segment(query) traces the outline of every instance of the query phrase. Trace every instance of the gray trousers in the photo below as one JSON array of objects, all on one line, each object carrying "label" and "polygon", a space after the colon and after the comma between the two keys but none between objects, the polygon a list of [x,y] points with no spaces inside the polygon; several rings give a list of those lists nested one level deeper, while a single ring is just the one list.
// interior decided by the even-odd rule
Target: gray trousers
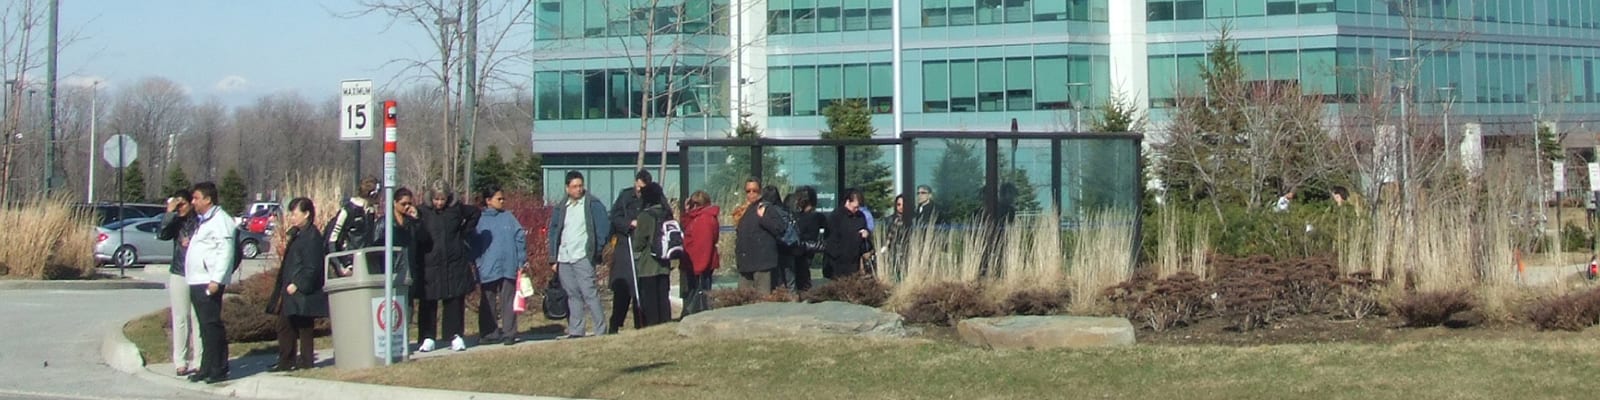
[{"label": "gray trousers", "polygon": [[[517,315],[514,311],[514,303],[517,287],[515,279],[499,279],[489,282],[481,283],[481,291],[479,312],[481,335],[488,335],[492,332],[499,338],[513,338],[517,336]],[[494,323],[498,318],[499,324],[495,329],[486,329],[495,326]]]},{"label": "gray trousers", "polygon": [[594,326],[594,335],[603,335],[607,333],[607,321],[596,283],[596,269],[592,262],[586,259],[573,263],[558,263],[558,275],[563,289],[567,292],[569,312],[567,334],[584,337],[586,322],[591,322]]},{"label": "gray trousers", "polygon": [[739,285],[740,288],[748,288],[753,289],[760,293],[765,294],[770,292],[775,288],[773,278],[775,269],[765,271],[750,273],[740,272],[741,277]]}]

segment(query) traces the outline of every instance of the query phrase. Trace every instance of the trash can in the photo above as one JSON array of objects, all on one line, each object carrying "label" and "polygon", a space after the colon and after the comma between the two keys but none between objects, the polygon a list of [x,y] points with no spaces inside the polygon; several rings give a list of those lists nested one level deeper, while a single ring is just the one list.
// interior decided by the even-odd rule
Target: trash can
[{"label": "trash can", "polygon": [[[397,363],[406,359],[408,302],[406,295],[409,284],[409,275],[402,257],[402,248],[394,247],[393,290],[394,298],[386,305],[384,301],[384,249],[379,246],[327,254],[325,261],[326,275],[325,291],[328,292],[336,368],[358,369],[384,365],[384,345],[392,348],[393,362]],[[334,261],[339,258],[347,258],[348,269],[343,269]]]}]

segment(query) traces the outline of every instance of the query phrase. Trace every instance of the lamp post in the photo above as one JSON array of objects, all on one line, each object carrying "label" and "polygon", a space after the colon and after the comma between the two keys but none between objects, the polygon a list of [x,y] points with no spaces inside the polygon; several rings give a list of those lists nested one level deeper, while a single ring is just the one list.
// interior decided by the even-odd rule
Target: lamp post
[{"label": "lamp post", "polygon": [[88,174],[86,193],[86,203],[93,204],[95,196],[95,174],[96,154],[94,150],[98,144],[96,131],[97,115],[97,87],[100,82],[97,80],[91,84],[91,100],[90,127],[90,139],[88,145],[89,149],[87,154]]},{"label": "lamp post", "polygon": [[1081,109],[1082,109],[1077,92],[1079,88],[1089,85],[1087,82],[1073,82],[1071,83],[1067,83],[1069,102],[1074,110],[1074,124],[1073,131],[1076,133],[1082,131],[1081,126]]},{"label": "lamp post", "polygon": [[[703,139],[709,139],[709,125],[710,109],[705,106],[707,102],[705,100],[710,97],[710,89],[715,87],[708,83],[700,83],[693,86],[701,91],[697,95],[697,102],[699,106],[701,114],[703,133]],[[709,157],[703,157],[703,163],[702,172],[709,174]],[[680,156],[689,157],[688,153]]]},{"label": "lamp post", "polygon": [[1444,159],[1447,167],[1451,165],[1451,153],[1453,150],[1451,146],[1451,137],[1452,133],[1450,129],[1449,118],[1454,99],[1453,95],[1456,88],[1453,86],[1435,88],[1439,92],[1444,104],[1442,117],[1443,123]]},{"label": "lamp post", "polygon": [[[1412,197],[1409,192],[1411,182],[1409,178],[1410,141],[1409,117],[1407,108],[1410,89],[1409,84],[1409,75],[1405,79],[1400,79],[1400,114],[1401,122],[1399,127],[1401,139],[1401,194],[1404,207],[1408,216],[1412,203]],[[1414,58],[1406,56],[1388,58],[1392,62],[1403,62],[1409,64]],[[1409,68],[1405,71],[1410,72]]]}]

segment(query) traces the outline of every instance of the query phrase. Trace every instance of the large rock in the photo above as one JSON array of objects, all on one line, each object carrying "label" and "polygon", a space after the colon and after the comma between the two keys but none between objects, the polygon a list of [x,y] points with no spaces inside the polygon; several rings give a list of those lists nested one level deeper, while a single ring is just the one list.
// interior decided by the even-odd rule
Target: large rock
[{"label": "large rock", "polygon": [[686,337],[731,339],[833,335],[846,335],[876,337],[904,337],[909,335],[900,315],[865,306],[840,302],[810,303],[760,303],[736,307],[724,308],[694,314],[683,319],[677,326],[677,333]]},{"label": "large rock", "polygon": [[960,321],[957,325],[958,335],[969,344],[994,349],[1029,349],[1038,350],[1062,348],[1087,348],[1131,345],[1135,343],[1134,327],[1127,319],[1065,316],[1011,316],[995,318],[977,318]]}]

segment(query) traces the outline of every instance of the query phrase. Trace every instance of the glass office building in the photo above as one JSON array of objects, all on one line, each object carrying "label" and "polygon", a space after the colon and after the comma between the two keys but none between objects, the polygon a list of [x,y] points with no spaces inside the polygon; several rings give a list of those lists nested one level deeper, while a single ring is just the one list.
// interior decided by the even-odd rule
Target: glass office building
[{"label": "glass office building", "polygon": [[[590,171],[597,194],[628,185],[644,114],[652,151],[665,148],[669,169],[676,164],[676,139],[722,138],[740,115],[760,126],[768,138],[815,138],[826,125],[821,110],[834,100],[862,99],[869,103],[878,137],[894,137],[897,114],[903,131],[992,131],[1009,129],[1013,119],[1022,131],[1071,131],[1077,122],[1074,106],[1094,107],[1117,91],[1151,111],[1151,140],[1159,141],[1162,121],[1178,97],[1200,90],[1199,67],[1220,26],[1230,25],[1249,81],[1296,82],[1307,94],[1320,95],[1332,115],[1374,90],[1373,76],[1407,62],[1418,71],[1411,94],[1419,113],[1440,114],[1448,102],[1456,135],[1471,129],[1486,137],[1529,134],[1537,118],[1573,132],[1600,115],[1600,0],[899,0],[900,109],[896,109],[894,0],[660,0],[651,8],[646,0],[536,0],[535,83],[536,115],[534,145],[552,174],[571,169]],[[1410,61],[1389,60],[1414,54]]]}]

